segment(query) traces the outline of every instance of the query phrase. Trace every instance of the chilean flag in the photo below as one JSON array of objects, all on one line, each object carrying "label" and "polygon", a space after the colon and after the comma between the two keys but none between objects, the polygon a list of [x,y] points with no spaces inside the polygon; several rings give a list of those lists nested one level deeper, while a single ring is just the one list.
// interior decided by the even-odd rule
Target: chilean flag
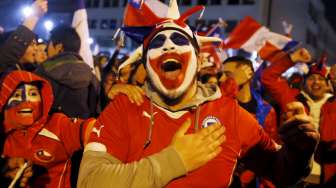
[{"label": "chilean flag", "polygon": [[167,15],[168,10],[168,6],[160,1],[156,0],[145,0],[143,3],[143,0],[129,0],[129,2],[125,10],[123,24],[128,27],[147,26],[153,26],[161,20]]},{"label": "chilean flag", "polygon": [[86,64],[88,64],[91,68],[95,67],[93,65],[93,58],[89,43],[88,41],[90,37],[89,32],[87,17],[87,12],[86,12],[84,0],[75,0],[75,11],[73,17],[72,23],[72,27],[75,28],[80,37],[81,41],[80,56],[82,57]]},{"label": "chilean flag", "polygon": [[238,24],[229,36],[225,41],[223,47],[226,48],[243,49],[248,52],[258,51],[262,59],[266,60],[277,52],[281,50],[283,51],[287,51],[291,50],[297,46],[298,42],[291,39],[283,35],[272,32],[267,28],[263,26],[256,21],[250,17],[246,17]]},{"label": "chilean flag", "polygon": [[155,25],[165,18],[168,12],[168,6],[160,1],[156,0],[129,0],[124,13],[123,24],[122,30],[124,31],[127,36],[140,43],[142,43],[145,36],[149,34],[155,26]]}]

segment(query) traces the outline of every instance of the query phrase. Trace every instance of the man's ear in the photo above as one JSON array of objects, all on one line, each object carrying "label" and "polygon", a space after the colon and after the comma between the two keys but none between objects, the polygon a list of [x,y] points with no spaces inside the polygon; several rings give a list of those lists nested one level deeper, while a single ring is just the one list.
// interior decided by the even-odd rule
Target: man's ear
[{"label": "man's ear", "polygon": [[60,43],[56,45],[55,48],[58,52],[59,53],[63,52],[64,50],[63,44],[61,43]]}]

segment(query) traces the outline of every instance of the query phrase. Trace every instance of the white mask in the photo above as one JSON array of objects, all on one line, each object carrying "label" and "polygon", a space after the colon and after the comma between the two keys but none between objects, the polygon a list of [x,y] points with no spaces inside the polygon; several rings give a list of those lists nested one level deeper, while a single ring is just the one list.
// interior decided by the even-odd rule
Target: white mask
[{"label": "white mask", "polygon": [[196,53],[194,47],[188,37],[184,34],[176,30],[163,30],[165,31],[158,32],[149,43],[148,48],[146,59],[146,68],[151,82],[161,95],[171,99],[176,99],[184,94],[189,88],[195,80],[195,78],[197,71],[197,58]]}]

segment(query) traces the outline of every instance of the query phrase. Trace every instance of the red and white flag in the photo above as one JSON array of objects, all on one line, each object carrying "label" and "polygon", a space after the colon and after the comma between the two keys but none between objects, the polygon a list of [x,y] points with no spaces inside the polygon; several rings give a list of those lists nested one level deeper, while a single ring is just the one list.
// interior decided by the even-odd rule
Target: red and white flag
[{"label": "red and white flag", "polygon": [[284,51],[288,51],[292,49],[298,45],[298,41],[293,41],[292,39],[280,34],[272,32],[266,27],[260,24],[251,17],[246,17],[240,22],[230,34],[224,43],[224,48],[243,49],[248,52],[252,53],[253,51],[257,51],[261,57],[266,60],[270,56],[280,50]]},{"label": "red and white flag", "polygon": [[166,18],[168,11],[168,6],[160,1],[156,0],[129,0],[129,2],[125,10],[123,24],[128,27],[130,26],[132,27],[136,27],[153,26],[161,20],[165,18]]},{"label": "red and white flag", "polygon": [[87,16],[87,12],[86,12],[84,0],[75,0],[76,6],[76,10],[75,10],[72,22],[72,27],[75,28],[80,37],[81,43],[80,51],[79,53],[82,58],[83,58],[84,62],[90,66],[91,68],[95,67],[93,65],[93,58],[92,53],[90,48],[89,39],[90,38],[88,25]]}]

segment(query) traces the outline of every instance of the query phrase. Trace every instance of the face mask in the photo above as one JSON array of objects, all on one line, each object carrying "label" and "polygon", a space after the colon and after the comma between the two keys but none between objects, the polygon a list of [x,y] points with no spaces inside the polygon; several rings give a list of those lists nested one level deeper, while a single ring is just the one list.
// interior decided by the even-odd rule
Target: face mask
[{"label": "face mask", "polygon": [[148,74],[149,79],[158,92],[168,98],[175,99],[183,95],[189,88],[195,80],[197,69],[197,59],[196,55],[195,50],[191,42],[185,34],[175,30],[166,30],[160,32],[156,34],[150,42],[148,48],[146,59],[146,67]]},{"label": "face mask", "polygon": [[5,116],[4,123],[6,127],[17,128],[25,128],[30,126],[36,121],[40,118],[42,113],[41,98],[39,90],[36,86],[29,84],[23,84],[17,88],[8,101],[5,110]]}]

